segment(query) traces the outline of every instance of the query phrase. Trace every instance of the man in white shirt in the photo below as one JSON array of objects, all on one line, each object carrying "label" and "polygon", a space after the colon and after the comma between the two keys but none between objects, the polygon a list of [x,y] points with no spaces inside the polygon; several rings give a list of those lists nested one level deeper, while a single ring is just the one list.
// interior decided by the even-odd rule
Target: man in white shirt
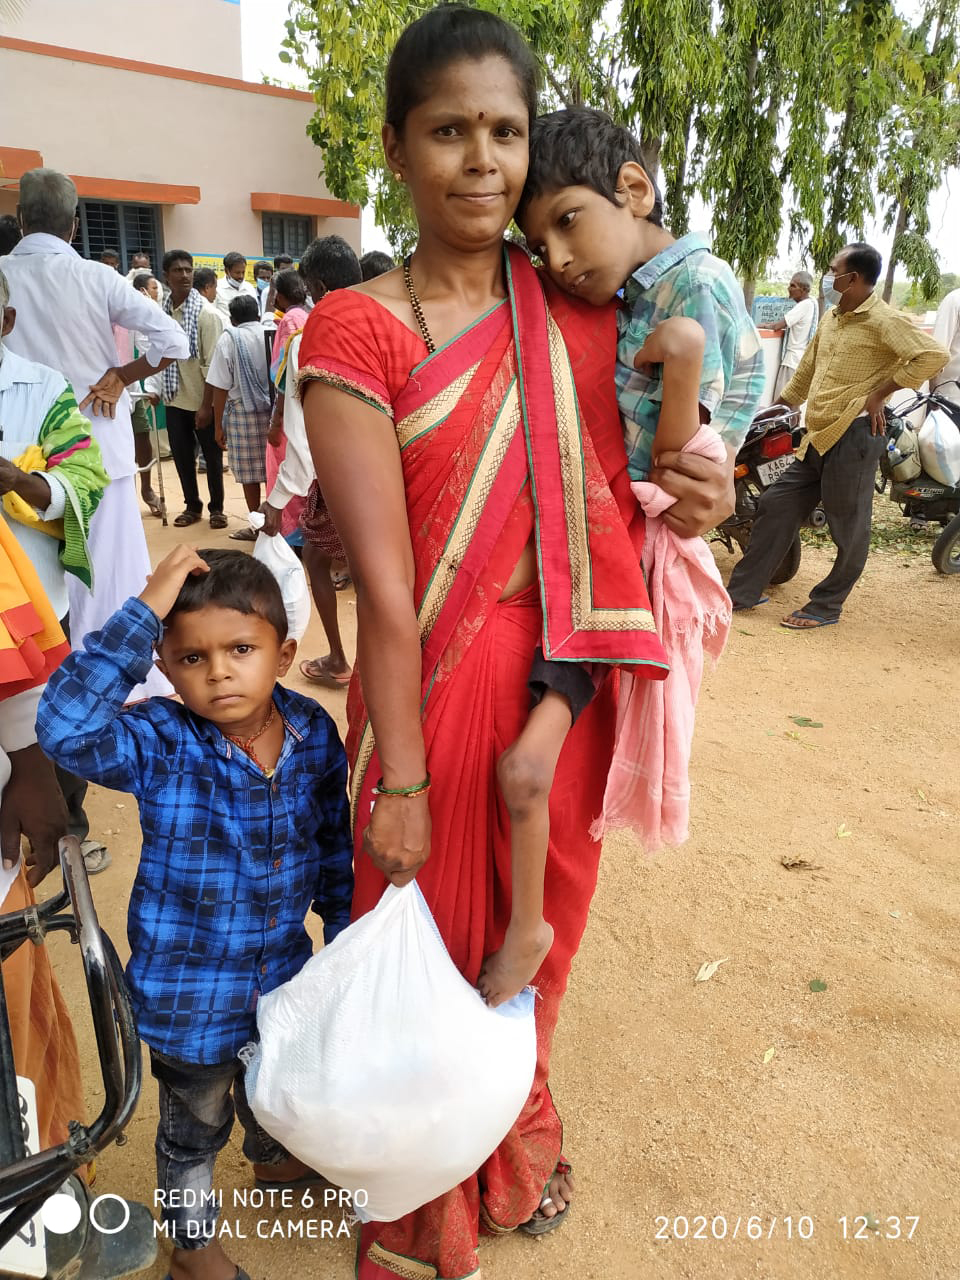
[{"label": "man in white shirt", "polygon": [[[76,226],[77,192],[71,179],[52,169],[37,169],[21,176],[18,213],[25,236],[0,263],[17,303],[18,325],[5,341],[12,352],[58,369],[72,386],[100,447],[104,465],[111,481],[91,523],[89,547],[96,577],[91,593],[78,583],[69,582],[70,623],[73,642],[79,645],[86,634],[100,628],[127,598],[141,591],[151,569],[135,486],[136,468],[128,386],[190,353],[186,336],[176,323],[151,301],[135,291],[119,273],[81,258],[71,246]],[[118,368],[114,326],[142,334],[147,345],[141,357]],[[170,691],[168,681],[154,668],[148,680],[133,693],[134,698]]]},{"label": "man in white shirt", "polygon": [[954,403],[960,404],[960,340],[960,287],[947,294],[941,303],[937,312],[932,337],[950,352],[950,358],[946,366],[931,381],[931,390],[937,390],[940,394]]},{"label": "man in white shirt", "polygon": [[218,282],[216,300],[216,305],[222,316],[225,324],[229,323],[229,304],[236,297],[244,295],[251,296],[259,302],[259,298],[255,287],[245,279],[247,259],[237,251],[227,253],[223,259],[224,275]]},{"label": "man in white shirt", "polygon": [[780,365],[774,391],[774,402],[778,401],[781,392],[798,368],[803,355],[817,328],[818,318],[817,302],[809,296],[813,281],[811,274],[800,270],[792,278],[788,287],[788,294],[795,304],[785,313],[784,317],[771,326],[774,330],[784,333],[783,346]]}]

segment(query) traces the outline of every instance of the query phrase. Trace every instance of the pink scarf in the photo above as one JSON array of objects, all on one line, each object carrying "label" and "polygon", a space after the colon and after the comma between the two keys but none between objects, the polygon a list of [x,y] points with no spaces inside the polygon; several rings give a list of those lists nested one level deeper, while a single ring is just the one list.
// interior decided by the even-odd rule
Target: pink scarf
[{"label": "pink scarf", "polygon": [[[660,517],[676,500],[652,482],[634,482],[631,487],[647,518],[642,559],[653,615],[671,669],[665,681],[638,680],[626,671],[621,673],[615,754],[608,777],[602,815],[594,824],[590,834],[597,840],[607,831],[619,827],[634,828],[648,852],[683,843],[688,837],[690,797],[689,768],[697,700],[706,652],[716,662],[724,649],[731,622],[731,606],[710,549],[702,537],[683,538],[674,533]],[[704,425],[683,450],[720,462],[727,460],[725,446],[715,431]]]}]

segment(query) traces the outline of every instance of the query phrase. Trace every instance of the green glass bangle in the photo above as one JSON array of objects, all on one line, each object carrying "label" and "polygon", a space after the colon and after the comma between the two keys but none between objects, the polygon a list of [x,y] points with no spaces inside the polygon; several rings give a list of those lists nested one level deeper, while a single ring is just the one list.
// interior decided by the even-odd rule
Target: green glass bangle
[{"label": "green glass bangle", "polygon": [[385,788],[382,776],[378,781],[374,790],[374,795],[409,797],[418,796],[428,791],[431,785],[431,775],[427,773],[426,778],[421,782],[408,787],[398,788]]}]

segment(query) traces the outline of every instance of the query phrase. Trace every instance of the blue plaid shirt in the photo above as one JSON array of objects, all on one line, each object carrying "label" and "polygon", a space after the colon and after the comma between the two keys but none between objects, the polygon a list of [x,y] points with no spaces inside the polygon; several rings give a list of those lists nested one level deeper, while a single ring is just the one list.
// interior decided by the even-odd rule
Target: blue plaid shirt
[{"label": "blue plaid shirt", "polygon": [[153,1048],[185,1062],[213,1064],[229,1061],[256,1032],[256,1000],[297,973],[313,950],[303,922],[310,906],[323,917],[326,942],[348,924],[353,883],[352,846],[346,792],[346,760],[333,721],[315,701],[277,685],[274,696],[287,732],[272,780],[213,725],[169,698],[153,698],[122,710],[131,689],[146,677],[161,635],[161,622],[143,602],[132,598],[97,632],[85,637],[85,650],[72,653],[50,679],[38,710],[38,739],[45,752],[65,768],[92,782],[133,794],[139,800],[143,843],[128,913],[129,963],[127,973],[142,1038]]},{"label": "blue plaid shirt", "polygon": [[632,480],[645,480],[650,469],[653,442],[660,411],[663,385],[659,369],[651,376],[633,369],[633,359],[654,327],[669,316],[693,317],[704,329],[706,338],[699,398],[712,425],[726,443],[738,450],[759,405],[766,381],[761,339],[745,308],[743,292],[729,265],[709,252],[709,243],[694,232],[681,238],[637,269],[626,283],[624,291],[625,309],[620,313],[616,376],[619,407],[623,417],[629,474]]}]

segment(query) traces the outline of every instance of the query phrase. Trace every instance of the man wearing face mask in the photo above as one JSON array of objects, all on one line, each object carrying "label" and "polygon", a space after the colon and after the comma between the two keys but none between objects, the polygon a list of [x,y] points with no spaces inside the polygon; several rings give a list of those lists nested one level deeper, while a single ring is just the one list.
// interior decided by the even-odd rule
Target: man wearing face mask
[{"label": "man wearing face mask", "polygon": [[748,550],[731,575],[728,588],[735,611],[750,609],[765,601],[764,590],[813,508],[822,501],[837,555],[829,575],[812,589],[808,603],[782,620],[783,626],[802,631],[838,623],[844,602],[862,573],[868,556],[876,466],[885,447],[885,402],[897,388],[917,389],[946,364],[948,351],[874,294],[883,261],[878,251],[859,241],[837,252],[823,281],[824,295],[831,305],[779,400],[760,417],[777,416],[806,402],[806,431],[792,466],[762,495]]}]

